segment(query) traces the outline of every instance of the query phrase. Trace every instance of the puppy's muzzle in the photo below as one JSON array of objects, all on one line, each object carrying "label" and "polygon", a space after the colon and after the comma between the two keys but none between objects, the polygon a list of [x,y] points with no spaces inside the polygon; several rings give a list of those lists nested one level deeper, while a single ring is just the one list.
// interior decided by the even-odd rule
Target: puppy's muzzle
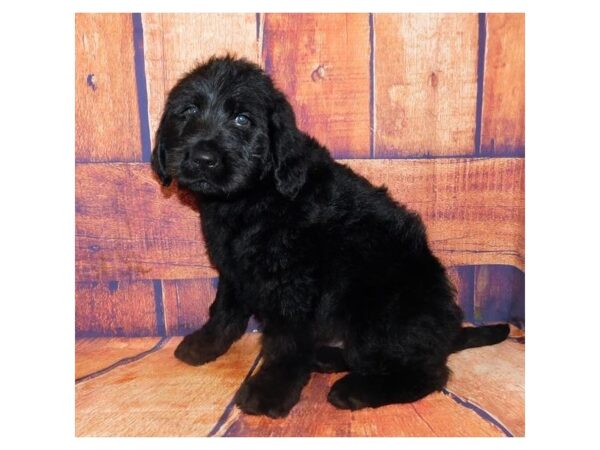
[{"label": "puppy's muzzle", "polygon": [[215,153],[208,151],[198,151],[200,152],[195,152],[189,156],[189,160],[188,162],[190,166],[199,169],[203,170],[216,168],[220,163],[219,157]]},{"label": "puppy's muzzle", "polygon": [[187,152],[182,163],[181,168],[184,175],[190,176],[213,173],[217,172],[221,166],[222,162],[218,154],[210,149],[203,148]]}]

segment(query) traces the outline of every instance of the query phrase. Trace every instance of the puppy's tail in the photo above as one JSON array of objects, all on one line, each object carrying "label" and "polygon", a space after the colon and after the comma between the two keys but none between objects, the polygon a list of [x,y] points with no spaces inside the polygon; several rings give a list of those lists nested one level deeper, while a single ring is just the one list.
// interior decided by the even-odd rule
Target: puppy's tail
[{"label": "puppy's tail", "polygon": [[462,328],[460,333],[454,342],[453,352],[457,352],[469,348],[491,345],[499,343],[505,340],[509,334],[509,326],[506,324],[501,324],[497,325],[492,325],[476,327],[466,327]]}]

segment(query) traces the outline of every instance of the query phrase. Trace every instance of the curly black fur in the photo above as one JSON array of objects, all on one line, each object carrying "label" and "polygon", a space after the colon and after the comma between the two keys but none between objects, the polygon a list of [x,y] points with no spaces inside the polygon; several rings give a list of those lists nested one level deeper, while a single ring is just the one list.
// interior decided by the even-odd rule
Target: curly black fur
[{"label": "curly black fur", "polygon": [[327,150],[311,137],[297,129],[291,105],[260,68],[244,59],[213,58],[188,74],[171,90],[157,134],[152,166],[165,186],[174,179],[197,197],[207,249],[220,278],[216,298],[210,309],[210,319],[201,329],[185,337],[174,355],[193,366],[209,362],[225,352],[244,332],[252,313],[262,324],[262,367],[239,389],[235,402],[245,413],[284,417],[298,400],[311,372],[350,371],[333,385],[327,399],[338,408],[355,409],[416,400],[444,387],[450,374],[446,364],[449,353],[466,347],[501,342],[509,332],[506,325],[461,330],[462,315],[454,300],[455,293],[445,270],[428,246],[424,224],[418,215],[392,200],[384,187],[377,188],[347,167],[332,160]]}]

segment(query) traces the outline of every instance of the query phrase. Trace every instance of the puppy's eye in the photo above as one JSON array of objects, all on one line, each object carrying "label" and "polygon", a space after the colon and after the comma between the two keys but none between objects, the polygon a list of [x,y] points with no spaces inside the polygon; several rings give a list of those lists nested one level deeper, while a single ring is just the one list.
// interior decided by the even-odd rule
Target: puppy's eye
[{"label": "puppy's eye", "polygon": [[194,115],[200,112],[197,106],[193,105],[189,105],[187,106],[181,110],[181,114],[188,116]]},{"label": "puppy's eye", "polygon": [[247,126],[251,123],[249,118],[248,115],[244,114],[239,114],[235,117],[234,121],[236,125],[241,126]]}]

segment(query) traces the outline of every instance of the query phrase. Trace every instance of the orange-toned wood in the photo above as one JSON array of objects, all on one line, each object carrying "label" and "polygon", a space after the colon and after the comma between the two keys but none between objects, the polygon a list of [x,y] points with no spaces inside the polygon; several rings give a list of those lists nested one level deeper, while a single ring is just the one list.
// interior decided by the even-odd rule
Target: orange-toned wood
[{"label": "orange-toned wood", "polygon": [[80,378],[108,367],[117,362],[125,358],[129,358],[140,354],[153,348],[161,338],[155,337],[133,338],[126,338],[112,337],[110,338],[81,338],[76,340],[75,347],[76,360],[75,363],[75,379]]},{"label": "orange-toned wood", "polygon": [[456,266],[447,268],[447,273],[457,292],[455,301],[460,307],[464,314],[464,320],[468,321],[473,319],[472,315],[473,305],[473,287],[474,285],[473,266]]},{"label": "orange-toned wood", "polygon": [[[147,279],[184,279],[214,277],[216,273],[211,267],[203,244],[198,215],[189,197],[179,198],[174,187],[162,191],[152,174],[148,164],[77,165],[76,172],[76,276],[79,280]],[[479,159],[383,160],[342,160],[377,185],[386,184],[394,197],[420,213],[427,225],[431,244],[446,265],[508,264],[524,269],[524,159],[484,158]]]},{"label": "orange-toned wood", "polygon": [[232,346],[228,353],[211,363],[198,367],[193,367],[178,361],[172,354],[181,338],[173,338],[161,349],[135,362],[114,369],[100,376],[77,384],[75,389],[76,407],[76,436],[206,436],[216,424],[257,357],[259,335],[248,334]]},{"label": "orange-toned wood", "polygon": [[[244,415],[235,407],[231,408],[234,394],[255,361],[259,350],[259,334],[247,334],[223,356],[214,362],[195,368],[179,362],[171,354],[181,338],[173,338],[161,349],[139,360],[116,368],[98,377],[79,383],[76,387],[76,436],[204,436],[210,433],[220,436],[502,436],[507,432],[517,436],[524,435],[524,345],[513,342],[463,351],[451,356],[449,364],[453,372],[448,388],[452,395],[440,393],[431,395],[413,404],[389,406],[352,412],[336,409],[325,400],[331,385],[344,374],[314,374],[302,394],[301,400],[286,419],[273,420],[268,418]],[[77,361],[96,357],[97,352],[78,345]],[[121,340],[106,341],[107,353],[127,342]],[[138,340],[131,340],[131,350],[141,344]]]},{"label": "orange-toned wood", "polygon": [[112,282],[82,282],[76,283],[76,332],[78,336],[157,336],[156,310],[154,299],[154,291],[152,282],[148,281],[130,282],[126,281]]},{"label": "orange-toned wood", "polygon": [[258,62],[258,43],[256,14],[212,14],[208,13],[198,14],[148,14],[142,14],[144,33],[145,65],[148,90],[150,128],[152,135],[156,131],[167,95],[179,78],[212,55],[236,54],[241,57],[245,57],[254,62]]},{"label": "orange-toned wood", "polygon": [[500,14],[496,13],[487,14],[487,35],[483,103],[481,150],[482,154],[498,155],[509,154],[523,154],[525,144],[525,15],[521,13]]},{"label": "orange-toned wood", "polygon": [[355,437],[366,436],[391,436],[414,437],[437,436],[502,436],[505,434],[492,424],[484,420],[474,412],[460,405],[447,395],[440,393],[433,394],[413,404],[391,405],[375,409],[370,408],[351,412],[347,410],[339,410],[327,402],[327,394],[333,384],[342,374],[327,375],[323,374],[313,374],[309,383],[302,393],[301,400],[284,420],[275,420],[262,416],[254,416],[243,414],[236,408],[231,417],[216,434],[224,436],[270,436],[274,437],[349,436]]},{"label": "orange-toned wood", "polygon": [[75,15],[76,36],[75,41],[76,62],[75,81],[76,159],[82,161],[141,161],[140,130],[134,61],[133,24],[131,14],[80,14]]},{"label": "orange-toned wood", "polygon": [[524,343],[525,341],[525,330],[517,327],[515,325],[509,324],[510,330],[510,332],[509,337],[517,340],[517,342]]},{"label": "orange-toned wood", "polygon": [[76,279],[84,280],[199,278],[214,276],[215,272],[211,267],[206,254],[201,234],[199,217],[193,200],[188,197],[180,198],[175,187],[161,190],[160,184],[153,176],[149,164],[116,164],[80,164],[76,166]]},{"label": "orange-toned wood", "polygon": [[329,148],[336,157],[369,157],[370,136],[369,89],[370,82],[369,65],[370,51],[368,14],[266,14],[264,21],[264,36],[262,57],[267,71],[273,78],[277,86],[285,92],[294,108],[299,127],[313,136]]},{"label": "orange-toned wood", "polygon": [[469,155],[474,154],[477,83],[478,14],[374,14],[375,132],[375,155],[382,157],[433,155],[437,156],[456,155]]},{"label": "orange-toned wood", "polygon": [[185,335],[196,330],[208,320],[208,310],[216,295],[216,278],[206,278],[202,279],[182,280],[165,280],[162,284],[166,327],[167,335]]},{"label": "orange-toned wood", "polygon": [[509,264],[524,270],[524,160],[519,158],[491,158],[445,159],[343,161],[357,172],[368,178],[375,185],[385,184],[394,198],[420,213],[428,229],[429,240],[435,252],[447,266],[490,264]]},{"label": "orange-toned wood", "polygon": [[[496,418],[503,424],[516,436],[524,436],[525,430],[525,417],[524,412],[525,396],[524,383],[525,345],[512,341],[506,341],[497,345],[467,350],[451,355],[449,365],[453,372],[448,389],[463,398],[479,406]],[[519,333],[513,329],[513,334]]]}]

